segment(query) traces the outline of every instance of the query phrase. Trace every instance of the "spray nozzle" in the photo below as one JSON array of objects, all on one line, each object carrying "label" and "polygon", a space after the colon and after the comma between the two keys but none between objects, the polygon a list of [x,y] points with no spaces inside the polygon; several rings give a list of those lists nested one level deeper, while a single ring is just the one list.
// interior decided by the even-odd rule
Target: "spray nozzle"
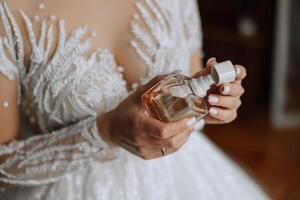
[{"label": "spray nozzle", "polygon": [[197,79],[191,79],[190,84],[191,87],[194,92],[197,96],[202,97],[206,96],[207,92],[211,85],[215,84],[218,85],[231,82],[235,80],[236,78],[236,71],[231,61],[226,61],[217,64],[212,67],[211,72],[209,75],[204,76],[200,77]]}]

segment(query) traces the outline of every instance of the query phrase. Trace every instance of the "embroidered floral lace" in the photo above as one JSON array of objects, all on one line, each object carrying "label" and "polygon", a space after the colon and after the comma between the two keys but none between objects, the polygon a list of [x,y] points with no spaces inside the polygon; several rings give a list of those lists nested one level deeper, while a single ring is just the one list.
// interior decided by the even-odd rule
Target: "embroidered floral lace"
[{"label": "embroidered floral lace", "polygon": [[[37,185],[56,181],[67,173],[90,166],[97,162],[103,162],[117,157],[117,149],[111,149],[102,141],[97,130],[96,121],[97,116],[114,108],[124,98],[128,95],[126,83],[118,70],[113,56],[107,49],[98,49],[88,58],[83,57],[85,53],[91,46],[92,40],[87,37],[88,27],[81,26],[74,30],[70,37],[66,38],[64,19],[58,20],[59,32],[56,36],[52,28],[55,24],[44,19],[41,23],[41,30],[37,39],[31,19],[20,9],[20,13],[26,25],[28,38],[23,38],[18,25],[6,2],[0,4],[1,20],[6,33],[0,37],[0,72],[10,79],[19,79],[19,100],[22,113],[29,109],[31,114],[36,120],[41,130],[40,135],[36,133],[24,140],[16,141],[0,146],[0,182],[21,185]],[[137,13],[132,22],[132,30],[133,38],[131,45],[148,67],[148,75],[140,80],[144,83],[157,74],[166,73],[180,68],[187,74],[192,54],[200,45],[199,20],[195,1],[190,1],[172,0],[174,1],[146,0],[136,2]],[[24,49],[23,40],[29,40],[32,49],[29,70],[25,71],[24,60]],[[54,55],[50,57],[50,49],[54,46],[53,37],[58,37],[58,42]],[[145,23],[146,27],[140,24]]]}]

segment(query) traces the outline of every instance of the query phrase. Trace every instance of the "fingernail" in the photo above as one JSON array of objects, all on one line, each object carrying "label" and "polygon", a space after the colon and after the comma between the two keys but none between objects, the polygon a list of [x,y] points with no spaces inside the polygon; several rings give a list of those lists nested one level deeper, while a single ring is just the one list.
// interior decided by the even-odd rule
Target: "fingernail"
[{"label": "fingernail", "polygon": [[207,65],[208,64],[213,61],[216,61],[216,59],[217,58],[213,57],[211,58],[207,61]]},{"label": "fingernail", "polygon": [[203,129],[203,128],[205,125],[205,121],[202,119],[196,123],[193,128],[194,131],[198,131],[202,129]]},{"label": "fingernail", "polygon": [[217,110],[214,108],[210,108],[209,113],[212,115],[217,115],[218,114],[218,110]]},{"label": "fingernail", "polygon": [[193,126],[196,122],[196,120],[197,122],[196,117],[194,117],[190,119],[186,122],[186,125],[189,127],[193,127]]},{"label": "fingernail", "polygon": [[219,102],[219,98],[217,96],[211,95],[208,97],[208,102],[212,104],[215,104]]},{"label": "fingernail", "polygon": [[241,73],[241,69],[238,67],[236,67],[236,74],[240,74]]},{"label": "fingernail", "polygon": [[221,93],[225,94],[229,94],[231,90],[230,86],[227,86],[227,85],[223,87],[223,92]]}]

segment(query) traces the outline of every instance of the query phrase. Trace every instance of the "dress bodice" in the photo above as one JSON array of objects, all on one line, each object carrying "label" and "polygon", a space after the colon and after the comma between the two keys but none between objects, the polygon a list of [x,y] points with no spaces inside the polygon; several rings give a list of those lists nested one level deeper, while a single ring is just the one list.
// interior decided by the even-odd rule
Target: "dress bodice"
[{"label": "dress bodice", "polygon": [[[28,113],[35,118],[42,132],[48,137],[50,131],[56,131],[55,138],[50,145],[55,152],[55,143],[62,138],[69,145],[73,145],[87,141],[93,147],[95,138],[101,140],[95,131],[89,135],[83,130],[79,129],[83,138],[73,140],[69,138],[74,136],[74,127],[67,127],[77,123],[81,128],[83,120],[95,117],[112,109],[131,92],[122,75],[122,67],[118,66],[113,54],[107,49],[97,49],[87,58],[85,54],[91,46],[92,38],[87,34],[90,30],[85,26],[80,26],[73,31],[68,38],[66,35],[64,19],[53,20],[45,19],[41,20],[41,29],[38,38],[34,30],[33,16],[28,16],[24,11],[19,10],[26,27],[27,34],[22,34],[18,25],[7,3],[3,2],[0,6],[1,19],[5,32],[0,39],[0,72],[11,79],[19,78],[20,82],[19,87],[20,92],[19,99],[23,113]],[[144,0],[137,0],[136,5],[136,13],[133,17],[131,24],[132,40],[128,42],[135,50],[139,58],[144,62],[148,69],[146,77],[140,77],[140,82],[134,85],[133,89],[149,80],[156,75],[167,73],[179,69],[183,70],[183,73],[188,74],[192,54],[202,45],[200,41],[199,18],[195,0]],[[24,66],[24,39],[29,41],[31,47],[29,68]],[[14,156],[14,161],[2,166],[2,172],[4,174],[14,173],[11,167],[20,157]],[[40,139],[23,142],[17,147],[21,149],[27,145],[27,152],[33,144],[40,143]],[[31,153],[33,154],[46,147],[44,142],[39,145]],[[12,144],[4,152],[9,152],[13,155],[16,145]],[[53,28],[57,24],[59,28],[58,34],[54,33]],[[103,149],[103,143],[98,141],[97,145]],[[54,45],[54,55],[49,54]],[[53,40],[57,36],[58,43],[54,44]],[[88,120],[91,125],[95,126],[92,120]],[[88,151],[94,155],[95,150]],[[82,156],[90,158],[91,154]],[[59,150],[64,152],[65,146]],[[73,157],[73,151],[69,156]],[[3,169],[9,169],[7,173]],[[24,168],[26,162],[22,164]],[[26,39],[23,35],[27,35]]]},{"label": "dress bodice", "polygon": [[[6,3],[3,3],[0,8],[2,20],[6,33],[2,38],[1,45],[2,62],[17,66],[12,68],[10,76],[19,71],[24,97],[28,98],[26,108],[30,107],[38,122],[41,129],[46,132],[58,126],[65,125],[91,115],[96,115],[110,110],[126,96],[126,85],[121,73],[122,67],[118,67],[111,52],[106,49],[97,49],[88,59],[84,56],[86,51],[91,47],[92,38],[87,37],[88,30],[87,26],[81,26],[72,32],[71,36],[66,39],[65,22],[62,18],[58,22],[45,19],[42,22],[40,33],[37,39],[34,31],[32,19],[21,10],[21,14],[26,26],[28,38],[22,38],[17,24]],[[148,74],[140,79],[142,84],[156,75],[170,72],[179,68],[188,74],[191,55],[199,45],[199,33],[198,26],[194,27],[198,20],[197,12],[190,12],[198,8],[193,4],[180,0],[157,1],[149,0],[144,2],[136,1],[137,12],[134,16],[131,25],[133,40],[129,42],[148,68]],[[24,69],[24,50],[23,39],[29,39],[31,47],[30,65],[28,73]],[[53,37],[59,38],[54,54],[50,57],[49,53],[54,44]],[[56,22],[59,26],[59,33],[55,36],[52,29]],[[11,63],[5,56],[5,49],[14,58]],[[140,24],[145,23],[146,27]]]}]

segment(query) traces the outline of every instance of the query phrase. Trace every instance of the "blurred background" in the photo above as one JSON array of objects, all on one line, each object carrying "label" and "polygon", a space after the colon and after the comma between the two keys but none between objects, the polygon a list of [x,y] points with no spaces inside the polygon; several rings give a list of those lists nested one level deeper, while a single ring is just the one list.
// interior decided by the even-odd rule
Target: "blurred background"
[{"label": "blurred background", "polygon": [[205,61],[210,57],[216,57],[219,62],[229,59],[246,67],[248,72],[248,76],[244,83],[246,90],[243,100],[243,105],[239,112],[239,118],[233,124],[218,126],[207,126],[205,132],[208,136],[230,156],[248,170],[275,200],[300,200],[300,194],[300,0],[198,0],[202,21],[202,26],[204,33],[204,47]]}]

